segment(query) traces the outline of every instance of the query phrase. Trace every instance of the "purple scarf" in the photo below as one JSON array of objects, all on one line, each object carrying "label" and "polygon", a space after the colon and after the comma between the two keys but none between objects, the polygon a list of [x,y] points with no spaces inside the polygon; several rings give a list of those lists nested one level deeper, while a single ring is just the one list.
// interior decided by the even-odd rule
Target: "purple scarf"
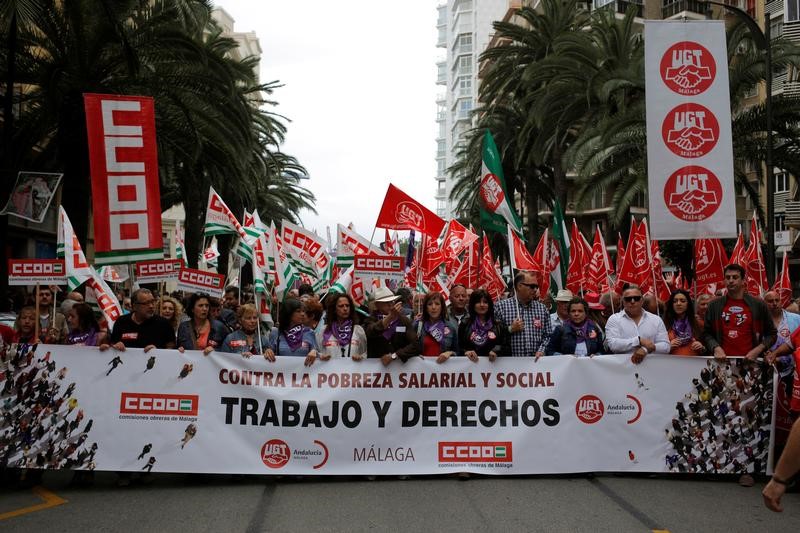
[{"label": "purple scarf", "polygon": [[91,329],[87,332],[82,333],[78,332],[72,332],[68,334],[66,341],[67,345],[73,345],[96,346],[96,338],[97,332],[93,329]]},{"label": "purple scarf", "polygon": [[[396,333],[396,329],[400,322],[399,316],[398,318],[391,322],[384,330],[382,334],[384,338],[388,341]],[[378,315],[378,320],[383,320],[387,315]]]},{"label": "purple scarf", "polygon": [[470,329],[470,341],[477,346],[481,346],[485,345],[488,339],[488,333],[493,327],[493,322],[490,317],[485,323],[481,324],[480,318],[476,317],[472,322]]},{"label": "purple scarf", "polygon": [[580,325],[575,323],[570,320],[569,323],[575,331],[576,335],[576,343],[585,342],[589,336],[589,332],[593,324],[590,320],[586,319]]},{"label": "purple scarf", "polygon": [[284,334],[291,351],[296,351],[301,345],[305,326],[303,324],[299,324],[295,326],[288,329]]},{"label": "purple scarf", "polygon": [[424,331],[432,336],[435,340],[441,344],[444,339],[445,331],[445,325],[444,321],[440,319],[436,322],[432,324],[430,323],[424,323]]},{"label": "purple scarf", "polygon": [[338,344],[342,347],[347,346],[351,342],[353,331],[353,321],[349,319],[342,322],[335,321],[331,324],[330,328],[323,333],[323,336],[326,342],[333,336],[337,337]]},{"label": "purple scarf", "polygon": [[681,346],[685,345],[691,342],[692,336],[692,329],[688,317],[684,317],[675,320],[672,327],[677,339],[679,339]]}]

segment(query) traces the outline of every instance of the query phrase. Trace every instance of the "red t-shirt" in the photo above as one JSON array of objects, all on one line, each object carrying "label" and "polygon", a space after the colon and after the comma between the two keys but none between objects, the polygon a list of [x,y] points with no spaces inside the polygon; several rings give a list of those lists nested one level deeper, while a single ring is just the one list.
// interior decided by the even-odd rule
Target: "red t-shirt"
[{"label": "red t-shirt", "polygon": [[753,322],[753,318],[752,313],[744,300],[737,300],[729,297],[722,311],[722,347],[726,354],[730,356],[744,356],[754,347]]},{"label": "red t-shirt", "polygon": [[441,353],[441,348],[440,344],[432,335],[428,334],[424,334],[421,355],[426,356],[433,356],[438,357]]}]

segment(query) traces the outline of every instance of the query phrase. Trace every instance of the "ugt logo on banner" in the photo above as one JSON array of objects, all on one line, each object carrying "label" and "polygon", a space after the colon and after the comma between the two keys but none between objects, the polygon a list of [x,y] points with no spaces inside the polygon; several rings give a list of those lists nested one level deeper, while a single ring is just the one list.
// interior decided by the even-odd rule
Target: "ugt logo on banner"
[{"label": "ugt logo on banner", "polygon": [[161,225],[161,214],[153,99],[148,97],[116,95],[84,94],[92,185],[96,264],[115,264],[133,262],[139,260],[164,258]]}]

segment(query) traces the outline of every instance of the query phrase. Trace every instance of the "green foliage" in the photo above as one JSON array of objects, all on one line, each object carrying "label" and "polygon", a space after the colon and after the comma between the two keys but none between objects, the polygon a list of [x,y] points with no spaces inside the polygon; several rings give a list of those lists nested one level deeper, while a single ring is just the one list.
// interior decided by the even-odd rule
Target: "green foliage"
[{"label": "green foliage", "polygon": [[[153,96],[155,104],[162,210],[182,202],[186,211],[186,242],[189,263],[194,263],[198,254],[209,186],[216,188],[235,212],[241,214],[244,208],[259,209],[265,222],[285,218],[295,222],[300,208],[313,209],[314,195],[298,183],[305,171],[295,158],[279,150],[286,132],[286,120],[272,110],[277,104],[271,98],[279,82],[258,83],[255,58],[233,59],[236,42],[223,36],[211,16],[211,2],[196,0],[38,0],[26,13],[25,23],[19,27],[20,52],[15,56],[17,71],[15,82],[26,86],[19,103],[23,110],[14,137],[15,168],[64,171],[63,203],[81,240],[86,238],[91,198],[82,94],[88,92]],[[6,77],[11,57],[0,49],[0,76]]]}]

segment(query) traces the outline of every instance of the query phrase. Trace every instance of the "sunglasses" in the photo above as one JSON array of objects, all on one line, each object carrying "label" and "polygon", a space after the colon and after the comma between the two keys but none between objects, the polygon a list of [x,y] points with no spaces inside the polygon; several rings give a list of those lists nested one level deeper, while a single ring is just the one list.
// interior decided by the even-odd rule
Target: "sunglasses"
[{"label": "sunglasses", "polygon": [[535,283],[524,283],[524,282],[520,284],[526,286],[531,289],[538,289],[539,287],[539,285]]},{"label": "sunglasses", "polygon": [[642,300],[642,296],[629,296],[623,298],[624,301],[629,303],[634,302],[638,302]]}]

